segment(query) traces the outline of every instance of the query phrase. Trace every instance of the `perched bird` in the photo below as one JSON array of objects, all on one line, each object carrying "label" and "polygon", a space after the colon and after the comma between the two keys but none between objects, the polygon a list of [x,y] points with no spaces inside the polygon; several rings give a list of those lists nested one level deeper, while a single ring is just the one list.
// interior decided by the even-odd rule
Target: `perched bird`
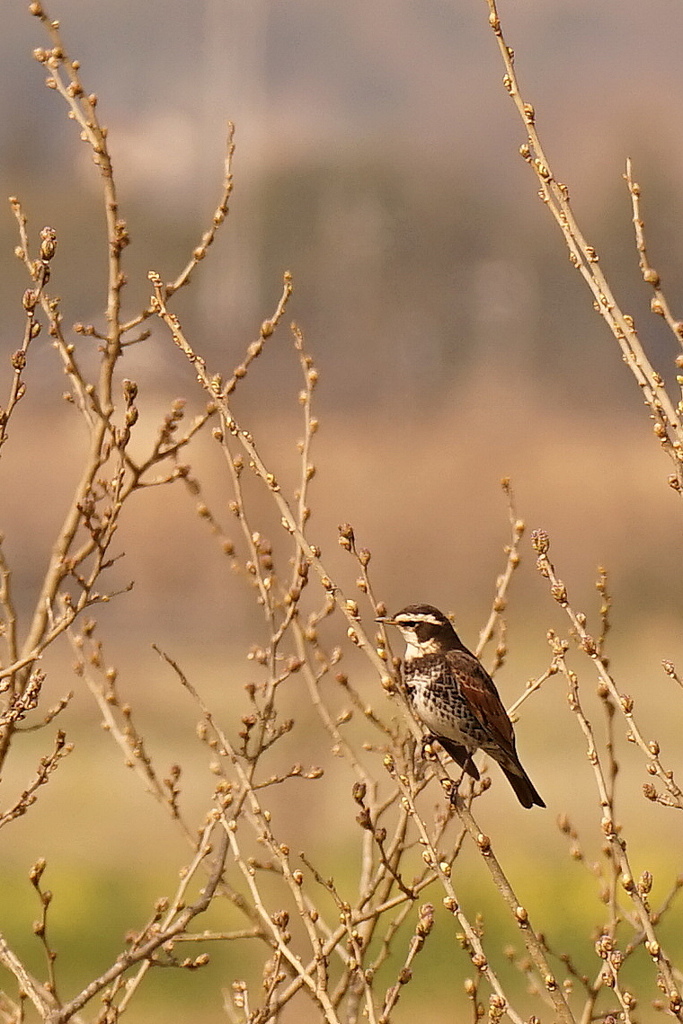
[{"label": "perched bird", "polygon": [[392,617],[384,617],[377,620],[398,627],[406,643],[403,672],[406,691],[416,715],[429,731],[429,740],[436,739],[461,768],[477,781],[480,775],[471,757],[479,747],[497,761],[522,805],[527,808],[545,805],[522,766],[517,755],[513,728],[493,681],[475,655],[464,646],[448,618],[432,605],[409,605]]}]

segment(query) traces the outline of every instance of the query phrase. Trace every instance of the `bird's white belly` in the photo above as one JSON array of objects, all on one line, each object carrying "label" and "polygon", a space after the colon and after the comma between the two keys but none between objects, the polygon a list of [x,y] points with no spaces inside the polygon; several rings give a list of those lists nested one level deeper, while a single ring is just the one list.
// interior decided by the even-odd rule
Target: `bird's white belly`
[{"label": "bird's white belly", "polygon": [[466,734],[461,730],[458,717],[453,713],[445,712],[443,706],[428,698],[426,685],[419,683],[414,679],[410,681],[413,688],[413,706],[418,717],[428,730],[437,736],[443,736],[464,747],[471,752],[475,751],[477,744],[473,740],[472,733]]}]

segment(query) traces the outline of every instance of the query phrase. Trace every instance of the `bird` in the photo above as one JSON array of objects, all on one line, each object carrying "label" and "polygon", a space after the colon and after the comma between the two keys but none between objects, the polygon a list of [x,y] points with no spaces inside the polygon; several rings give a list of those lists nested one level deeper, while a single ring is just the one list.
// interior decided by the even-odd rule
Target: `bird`
[{"label": "bird", "polygon": [[448,617],[430,604],[412,604],[392,616],[379,617],[378,621],[398,628],[406,644],[403,666],[403,678],[407,696],[418,719],[429,730],[424,743],[436,740],[462,769],[475,780],[481,778],[472,756],[480,748],[498,763],[523,807],[546,806],[523,767],[517,754],[513,727],[492,679],[476,656],[462,642]]}]

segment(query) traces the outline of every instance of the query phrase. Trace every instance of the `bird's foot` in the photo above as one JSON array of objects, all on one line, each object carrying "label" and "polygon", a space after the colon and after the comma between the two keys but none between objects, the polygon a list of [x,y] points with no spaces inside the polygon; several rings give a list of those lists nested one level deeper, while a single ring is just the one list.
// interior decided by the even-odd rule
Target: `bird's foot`
[{"label": "bird's foot", "polygon": [[420,753],[422,759],[427,760],[436,760],[436,754],[432,745],[438,738],[430,733],[422,738]]},{"label": "bird's foot", "polygon": [[463,803],[463,798],[459,792],[459,788],[464,778],[464,774],[463,772],[458,780],[452,779],[450,781],[450,785],[448,788],[448,799],[451,807],[456,808]]}]

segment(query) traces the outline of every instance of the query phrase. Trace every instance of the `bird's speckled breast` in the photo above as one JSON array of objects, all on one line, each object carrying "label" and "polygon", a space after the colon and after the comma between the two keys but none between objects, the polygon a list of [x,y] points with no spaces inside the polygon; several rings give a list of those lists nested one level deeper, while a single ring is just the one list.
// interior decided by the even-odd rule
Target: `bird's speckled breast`
[{"label": "bird's speckled breast", "polygon": [[444,736],[473,752],[489,738],[462,694],[455,678],[448,670],[443,657],[439,655],[424,655],[404,662],[404,678],[408,695],[413,705],[416,715],[433,734]]}]

